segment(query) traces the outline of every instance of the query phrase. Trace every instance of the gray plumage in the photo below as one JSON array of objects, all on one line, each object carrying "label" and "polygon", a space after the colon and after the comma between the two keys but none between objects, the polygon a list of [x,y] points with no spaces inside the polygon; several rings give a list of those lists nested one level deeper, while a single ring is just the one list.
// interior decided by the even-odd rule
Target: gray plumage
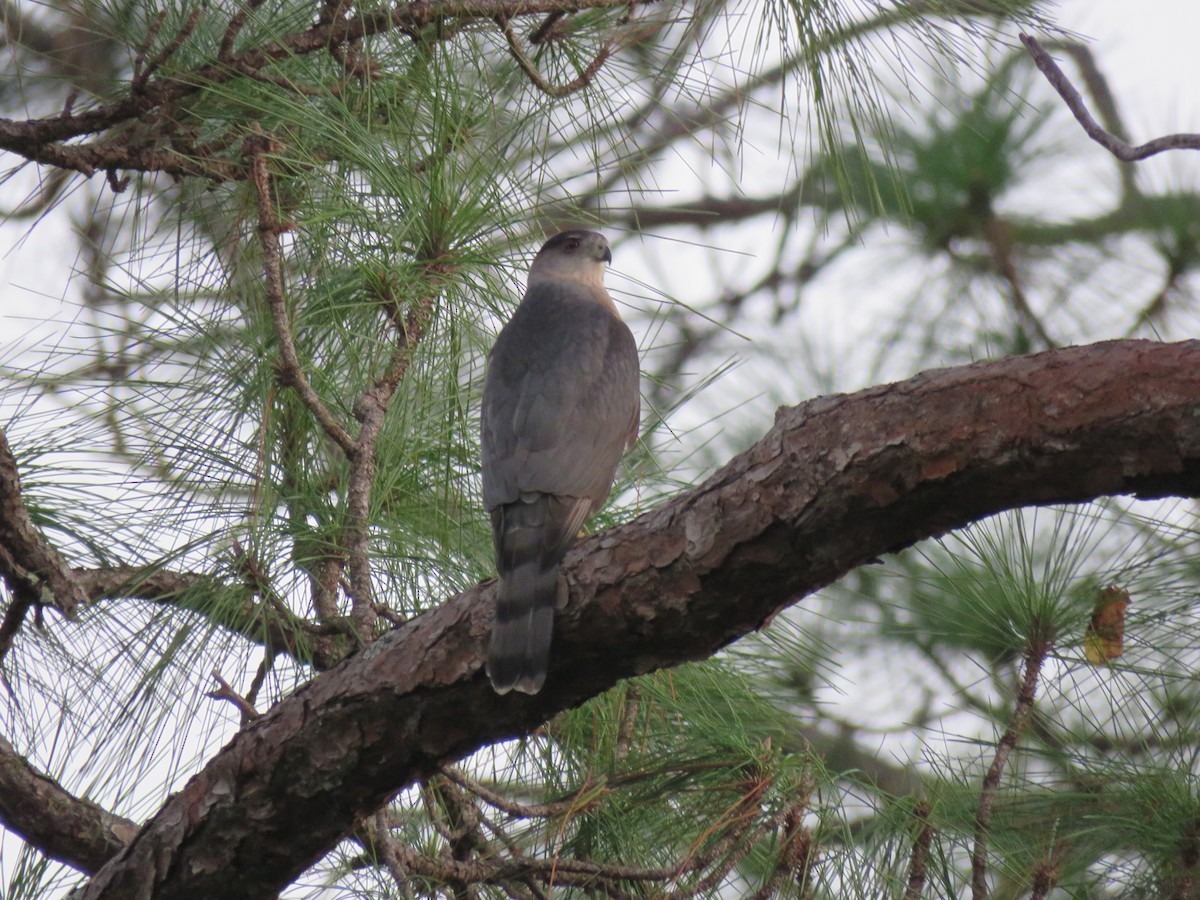
[{"label": "gray plumage", "polygon": [[484,501],[492,519],[496,565],[500,577],[496,615],[487,667],[495,691],[537,693],[545,682],[555,605],[565,588],[558,567],[586,519],[603,505],[610,491],[620,458],[636,437],[639,419],[638,360],[635,341],[603,286],[604,265],[612,259],[606,238],[594,232],[568,231],[547,240],[532,264],[526,294],[508,324],[503,328],[490,355],[482,405],[482,465]]}]

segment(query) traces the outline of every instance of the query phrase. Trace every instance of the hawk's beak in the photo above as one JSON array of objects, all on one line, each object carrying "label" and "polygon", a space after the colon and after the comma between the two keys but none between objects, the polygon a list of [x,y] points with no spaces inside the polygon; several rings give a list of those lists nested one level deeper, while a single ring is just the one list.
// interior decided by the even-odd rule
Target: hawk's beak
[{"label": "hawk's beak", "polygon": [[604,263],[611,264],[613,259],[611,250],[606,244],[601,258]]}]

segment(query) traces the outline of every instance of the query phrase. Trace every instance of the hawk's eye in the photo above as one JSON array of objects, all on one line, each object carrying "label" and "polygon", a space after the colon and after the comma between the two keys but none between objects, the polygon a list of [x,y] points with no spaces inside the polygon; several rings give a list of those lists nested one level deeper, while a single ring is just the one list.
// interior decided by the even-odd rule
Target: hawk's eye
[{"label": "hawk's eye", "polygon": [[566,250],[570,251],[577,250],[581,244],[580,240],[576,238],[570,238],[565,241],[564,246]]}]

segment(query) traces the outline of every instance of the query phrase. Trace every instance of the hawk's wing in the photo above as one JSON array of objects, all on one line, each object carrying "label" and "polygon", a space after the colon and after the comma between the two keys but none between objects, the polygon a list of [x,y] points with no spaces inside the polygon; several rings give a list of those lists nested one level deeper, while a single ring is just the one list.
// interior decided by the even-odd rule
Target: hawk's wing
[{"label": "hawk's wing", "polygon": [[518,500],[523,493],[542,493],[588,500],[587,516],[607,498],[621,456],[636,436],[640,409],[637,348],[630,330],[611,309],[596,300],[585,285],[556,281],[532,287],[511,320],[501,332],[490,357],[482,411],[483,475],[484,503],[489,510]]}]

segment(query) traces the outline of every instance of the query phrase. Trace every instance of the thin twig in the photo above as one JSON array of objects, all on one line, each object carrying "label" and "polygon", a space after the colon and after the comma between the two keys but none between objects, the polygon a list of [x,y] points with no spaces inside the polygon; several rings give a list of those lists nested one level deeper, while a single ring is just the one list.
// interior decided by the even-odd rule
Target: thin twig
[{"label": "thin twig", "polygon": [[[760,780],[754,782],[726,814],[724,821],[728,829],[701,851],[694,851],[678,865],[654,869],[557,857],[546,860],[520,860],[529,867],[525,871],[561,884],[569,876],[589,875],[599,880],[679,881],[684,875],[707,871],[697,884],[664,895],[668,897],[689,897],[709,889],[721,881],[735,865],[749,853],[774,822],[762,823],[755,827],[758,804],[768,783]],[[446,766],[441,771],[446,778],[498,809],[517,818],[546,818],[565,815],[572,809],[579,810],[579,796],[587,795],[593,788],[586,786],[573,793],[573,800],[563,804],[545,805],[525,805],[512,800],[472,780],[456,767]],[[436,821],[432,825],[446,839],[451,842],[457,833],[452,822]],[[788,847],[794,851],[799,845],[796,829],[785,829]],[[785,854],[792,863],[797,861],[797,853]],[[609,888],[601,886],[606,893],[613,895]],[[431,796],[426,798],[427,805],[434,801]]]},{"label": "thin twig", "polygon": [[[351,470],[347,490],[347,521],[343,544],[348,554],[347,566],[352,604],[351,617],[362,641],[371,637],[377,619],[370,572],[370,501],[375,472],[377,443],[390,402],[411,363],[413,353],[432,314],[437,294],[437,290],[431,290],[412,305],[406,317],[401,318],[395,301],[389,298],[386,305],[396,333],[392,353],[383,374],[355,403],[354,413],[361,423],[358,440],[351,458]],[[433,263],[425,268],[433,282],[449,271],[444,265]]]},{"label": "thin twig", "polygon": [[[1129,134],[1110,86],[1089,48],[1084,44],[1074,41],[1054,41],[1042,49],[1058,50],[1071,57],[1096,110],[1099,122],[1110,133],[1123,141],[1128,141]],[[1139,193],[1133,167],[1118,167],[1124,200],[1134,200]]]},{"label": "thin twig", "polygon": [[196,27],[203,12],[203,7],[195,8],[169,43],[157,54],[150,61],[133,79],[131,87],[132,93],[136,95],[143,92],[151,76],[172,56],[177,52]]},{"label": "thin twig", "polygon": [[429,824],[437,835],[449,844],[454,838],[453,832],[447,821],[444,809],[430,781],[425,779],[420,786],[420,795]]},{"label": "thin twig", "polygon": [[525,51],[507,19],[502,17],[498,21],[509,47],[510,53],[521,69],[535,86],[544,93],[554,98],[562,98],[581,90],[589,85],[603,66],[616,50],[614,42],[608,41],[601,47],[593,61],[574,79],[562,85],[554,85],[542,75]]},{"label": "thin twig", "polygon": [[214,668],[211,673],[212,678],[217,682],[218,688],[206,694],[209,698],[228,701],[240,709],[243,725],[258,718],[262,715],[256,709],[253,704],[236,692],[221,676],[218,669]]},{"label": "thin twig", "polygon": [[636,686],[632,685],[626,690],[621,717],[619,722],[614,757],[619,762],[623,762],[627,757],[640,706],[641,694]]},{"label": "thin twig", "polygon": [[548,14],[527,40],[531,45],[537,46],[547,42],[557,33],[555,26],[567,15],[561,9]]},{"label": "thin twig", "polygon": [[[338,586],[341,578],[344,559],[342,555],[324,548],[317,554],[295,542],[292,550],[293,562],[307,573],[310,583],[312,610],[322,626],[333,622],[341,615],[338,605]],[[299,425],[300,410],[285,410],[280,419],[280,460],[283,482],[283,495],[290,498],[299,497],[304,493],[297,473],[307,465],[308,439]],[[291,521],[298,524],[303,521],[308,512],[307,508],[288,499],[288,514]],[[325,662],[336,662],[341,660],[313,660],[320,669]]]},{"label": "thin twig", "polygon": [[355,440],[337,420],[304,375],[294,343],[284,295],[279,234],[283,227],[277,220],[273,201],[267,155],[270,148],[269,139],[260,134],[247,139],[247,152],[251,157],[251,168],[257,195],[259,220],[258,229],[263,254],[264,283],[280,345],[282,360],[280,381],[296,390],[301,400],[314,416],[328,437],[338,445],[348,458],[354,459],[358,449]]},{"label": "thin twig", "polygon": [[596,786],[587,782],[567,800],[548,804],[521,804],[491,789],[468,777],[461,769],[451,766],[446,766],[441,769],[443,775],[466,790],[474,794],[490,805],[512,817],[521,819],[542,818],[551,818],[565,815],[571,808],[577,808],[579,795],[595,791]]},{"label": "thin twig", "polygon": [[1190,133],[1178,133],[1157,138],[1137,146],[1133,146],[1101,127],[1088,110],[1080,94],[1050,55],[1032,36],[1023,33],[1018,36],[1038,67],[1058,93],[1088,136],[1107,150],[1120,161],[1127,162],[1138,161],[1168,150],[1185,149],[1200,150],[1200,134]]},{"label": "thin twig", "polygon": [[375,848],[379,854],[405,900],[410,900],[414,896],[412,891],[409,872],[397,851],[397,843],[391,834],[386,805],[376,813],[374,820],[374,840]]},{"label": "thin twig", "polygon": [[[340,619],[340,611],[338,605],[338,592],[345,560],[341,557],[330,556],[322,559],[312,569],[312,599],[314,610],[319,620],[325,624],[336,625]],[[334,633],[344,633],[344,629],[337,625]]]},{"label": "thin twig", "polygon": [[1163,315],[1167,308],[1171,294],[1177,289],[1183,276],[1187,274],[1190,263],[1179,254],[1173,253],[1167,259],[1168,266],[1163,285],[1137,315],[1136,324],[1152,324]]},{"label": "thin twig", "polygon": [[907,885],[903,900],[921,900],[927,877],[928,858],[934,830],[928,819],[930,811],[928,803],[922,800],[918,802],[914,812],[914,817],[920,826],[913,844],[908,872]]},{"label": "thin twig", "polygon": [[282,76],[269,75],[244,62],[238,61],[230,64],[234,69],[252,80],[271,85],[296,94],[307,97],[320,97],[337,96],[341,94],[341,88],[335,84],[331,84],[316,88],[309,87],[295,82],[289,78]]},{"label": "thin twig", "polygon": [[[233,566],[251,592],[260,597],[265,605],[263,612],[269,631],[260,641],[269,654],[286,652],[295,657],[297,648],[293,637],[298,629],[303,629],[309,634],[320,634],[320,626],[311,624],[294,613],[274,588],[269,573],[265,571],[261,561],[256,554],[246,551],[235,537],[232,543]],[[287,645],[274,645],[271,639],[277,635],[282,635],[291,639]]]},{"label": "thin twig", "polygon": [[489,843],[480,826],[481,815],[476,803],[476,798],[465,795],[461,787],[448,778],[441,778],[432,786],[447,815],[447,820],[452,830],[451,849],[453,858],[457,860],[467,860],[477,851],[484,856],[490,855]]},{"label": "thin twig", "polygon": [[233,46],[237,37],[243,28],[250,12],[254,11],[263,4],[264,0],[249,0],[230,19],[220,44],[217,57],[219,61],[229,63],[233,57]]},{"label": "thin twig", "polygon": [[1013,257],[1013,242],[1010,228],[989,210],[984,216],[983,229],[995,264],[1001,276],[1008,285],[1011,302],[1019,320],[1030,329],[1046,349],[1055,349],[1060,346],[1049,333],[1045,325],[1034,311],[1023,288]]},{"label": "thin twig", "polygon": [[976,816],[972,857],[972,900],[986,900],[989,893],[987,885],[987,839],[996,792],[1007,761],[1032,713],[1040,671],[1051,645],[1044,637],[1031,640],[1025,654],[1024,665],[1025,671],[1009,724],[997,745],[994,757],[983,782]]},{"label": "thin twig", "polygon": [[257,696],[265,682],[268,675],[273,668],[276,656],[275,652],[268,648],[252,682],[250,688],[245,697],[246,701],[252,705],[256,702]]},{"label": "thin twig", "polygon": [[145,35],[138,48],[133,64],[133,80],[134,84],[140,83],[144,69],[146,55],[151,45],[156,39],[166,16],[166,11],[162,10],[153,16],[150,21]]},{"label": "thin twig", "polygon": [[346,75],[356,78],[363,84],[376,79],[380,76],[380,69],[373,60],[364,57],[357,42],[348,42],[344,45],[331,44],[329,48],[330,55],[341,65]]},{"label": "thin twig", "polygon": [[684,875],[710,870],[693,884],[664,894],[664,900],[691,900],[695,897],[704,895],[713,890],[728,877],[730,871],[749,855],[772,828],[773,824],[768,822],[753,828],[754,818],[747,816],[702,852],[696,854],[678,866],[672,879],[678,884]]},{"label": "thin twig", "polygon": [[468,862],[431,858],[418,853],[400,842],[393,845],[405,869],[413,875],[451,884],[486,884],[499,885],[510,891],[517,887],[515,882],[533,879],[547,883],[553,878],[554,884],[600,891],[612,898],[631,899],[631,895],[616,886],[621,881],[660,882],[671,879],[677,870],[673,868],[643,869],[622,864],[602,864],[570,859],[553,860],[527,857],[479,860]]},{"label": "thin twig", "polygon": [[11,210],[0,208],[0,220],[8,222],[34,218],[47,211],[59,197],[63,188],[71,177],[71,171],[62,169],[54,169],[46,175],[44,180],[39,186],[37,199],[31,202],[27,199]]}]

